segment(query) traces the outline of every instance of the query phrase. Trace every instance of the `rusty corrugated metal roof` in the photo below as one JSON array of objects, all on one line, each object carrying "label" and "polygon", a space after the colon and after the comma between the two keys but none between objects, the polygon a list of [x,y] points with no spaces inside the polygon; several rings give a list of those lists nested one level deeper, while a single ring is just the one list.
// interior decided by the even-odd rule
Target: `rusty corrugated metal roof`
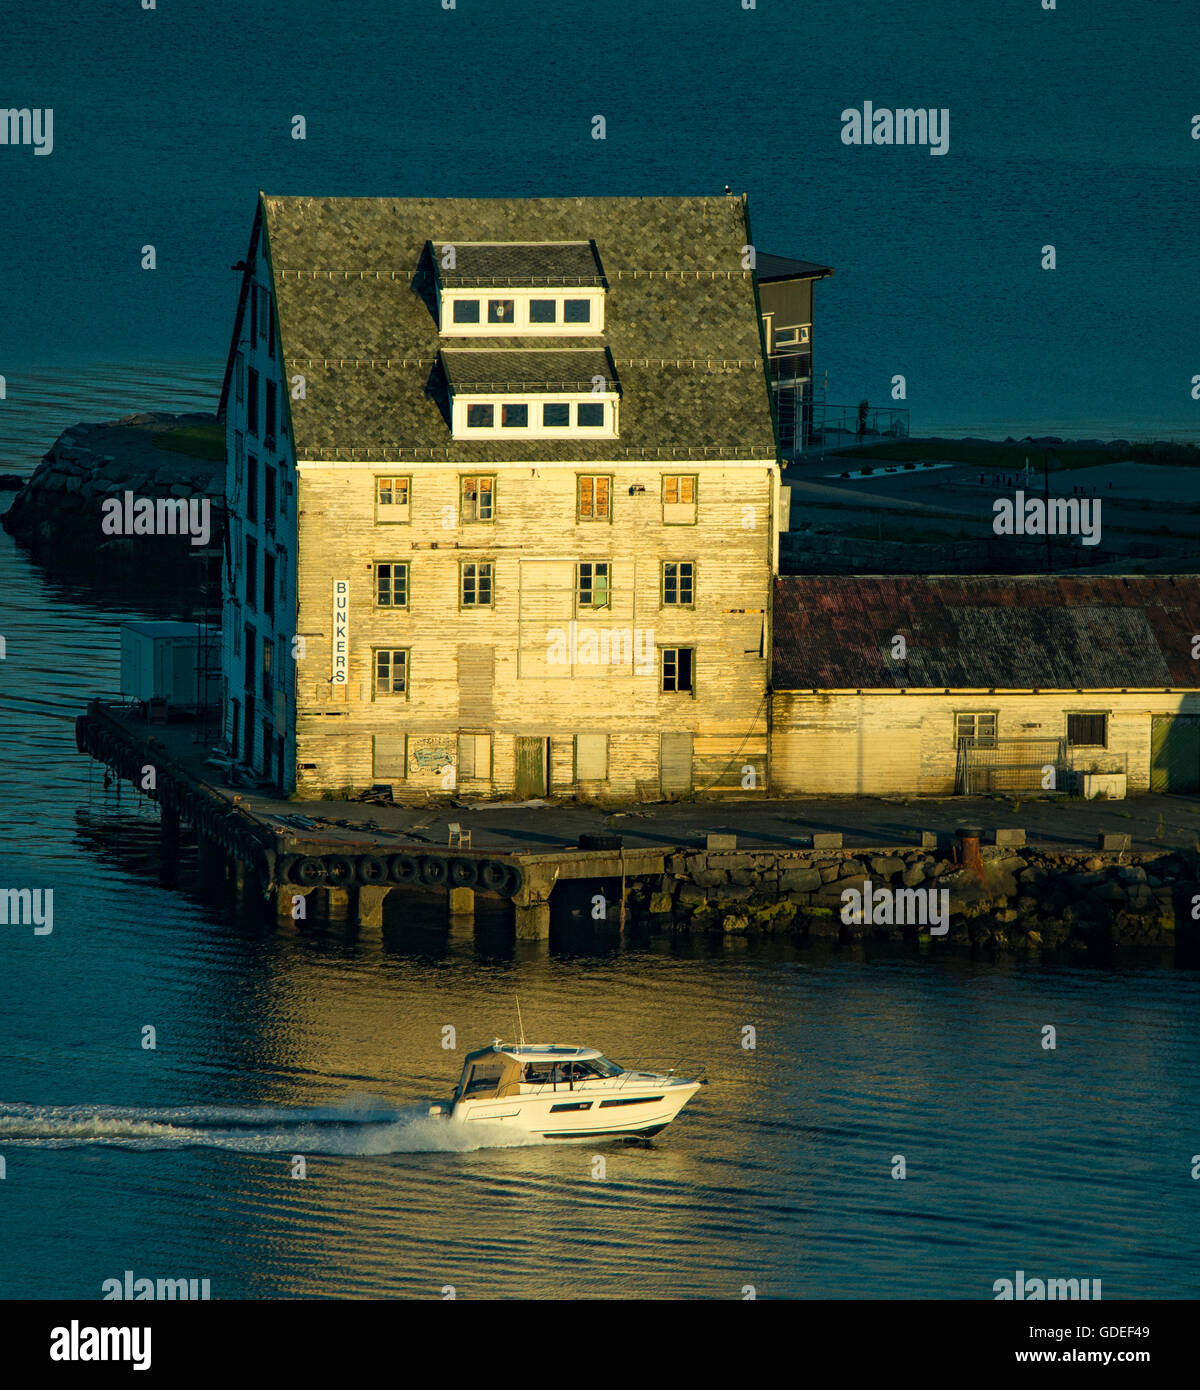
[{"label": "rusty corrugated metal roof", "polygon": [[[1153,576],[781,577],[775,581],[773,680],[774,689],[1043,689],[1200,688],[1200,661],[1192,658],[1193,639],[1200,634],[1200,575]],[[905,637],[906,659],[892,659],[893,637]]]}]

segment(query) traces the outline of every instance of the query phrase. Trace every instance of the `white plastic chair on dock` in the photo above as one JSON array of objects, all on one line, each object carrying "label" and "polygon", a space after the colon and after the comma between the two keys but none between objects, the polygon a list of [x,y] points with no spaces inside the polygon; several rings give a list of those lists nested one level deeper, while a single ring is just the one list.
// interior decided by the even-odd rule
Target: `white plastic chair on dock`
[{"label": "white plastic chair on dock", "polygon": [[448,846],[453,847],[457,845],[471,847],[471,830],[463,831],[460,823],[450,823],[448,830]]}]

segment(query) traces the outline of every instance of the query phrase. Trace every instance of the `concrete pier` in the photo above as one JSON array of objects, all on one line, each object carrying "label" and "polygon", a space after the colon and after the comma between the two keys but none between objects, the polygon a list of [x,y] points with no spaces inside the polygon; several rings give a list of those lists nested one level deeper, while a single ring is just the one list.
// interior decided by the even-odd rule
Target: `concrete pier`
[{"label": "concrete pier", "polygon": [[361,886],[355,890],[354,898],[355,919],[359,927],[382,928],[383,922],[384,903],[390,889],[386,886]]}]

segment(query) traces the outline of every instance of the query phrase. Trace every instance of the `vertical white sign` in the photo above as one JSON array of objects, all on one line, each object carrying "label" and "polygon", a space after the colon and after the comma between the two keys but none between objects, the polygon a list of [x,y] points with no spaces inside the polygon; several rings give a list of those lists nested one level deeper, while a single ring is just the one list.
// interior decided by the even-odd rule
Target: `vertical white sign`
[{"label": "vertical white sign", "polygon": [[331,649],[332,653],[332,684],[346,685],[348,681],[349,623],[349,581],[345,579],[333,580],[333,621]]}]

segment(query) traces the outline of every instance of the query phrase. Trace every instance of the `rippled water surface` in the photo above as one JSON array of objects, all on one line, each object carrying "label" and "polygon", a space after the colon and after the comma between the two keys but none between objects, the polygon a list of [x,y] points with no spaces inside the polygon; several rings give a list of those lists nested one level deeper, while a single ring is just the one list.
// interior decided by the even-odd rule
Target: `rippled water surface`
[{"label": "rippled water surface", "polygon": [[[256,928],[207,898],[189,858],[180,894],[157,886],[155,817],[125,788],[119,796],[74,749],[71,721],[88,694],[116,689],[118,612],[85,590],[53,585],[0,535],[0,622],[8,657],[0,666],[0,884],[54,888],[54,932],[0,926],[0,1296],[97,1297],[107,1277],[209,1277],[214,1297],[437,1295],[449,1283],[463,1296],[738,1297],[749,1283],[763,1296],[990,1297],[992,1282],[1015,1273],[1101,1278],[1105,1297],[1200,1294],[1200,1231],[1190,1170],[1200,1098],[1196,974],[1162,967],[1102,970],[974,961],[962,955],[796,949],[784,943],[620,940],[616,929],[559,921],[549,950],[510,943],[504,920],[481,912],[479,936],[448,934],[438,905],[423,904],[363,937]],[[530,1036],[595,1045],[616,1059],[704,1057],[712,1081],[651,1146],[514,1144],[507,1133],[466,1133],[426,1114],[428,1100],[447,1096],[467,1048],[513,1032],[517,990]],[[9,465],[28,469],[62,424],[148,407],[194,408],[210,400],[211,374],[182,382],[166,370],[88,383],[99,399],[47,378],[43,405],[9,441]],[[1057,1050],[1042,1048],[1044,1026],[1057,1029]],[[907,1179],[891,1177],[896,1154],[905,1156]]]}]

